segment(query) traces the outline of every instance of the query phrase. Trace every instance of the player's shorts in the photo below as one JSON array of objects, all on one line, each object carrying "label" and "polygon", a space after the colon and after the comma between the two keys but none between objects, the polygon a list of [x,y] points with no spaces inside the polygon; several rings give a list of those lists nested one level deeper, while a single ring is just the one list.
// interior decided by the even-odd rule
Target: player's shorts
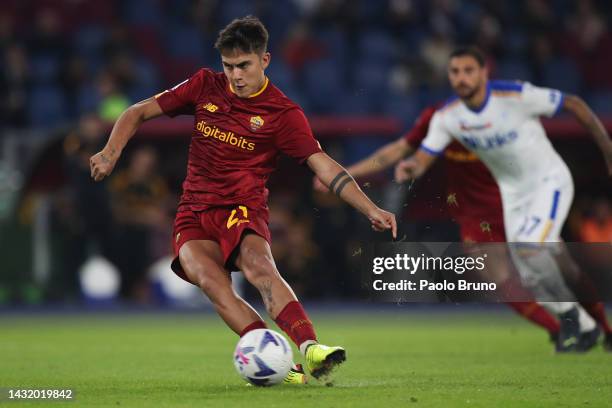
[{"label": "player's shorts", "polygon": [[460,228],[461,242],[470,243],[504,242],[506,241],[502,211],[503,210],[499,209],[499,214],[493,214],[478,216],[469,215],[456,217],[455,219]]},{"label": "player's shorts", "polygon": [[171,266],[173,271],[181,278],[191,283],[188,279],[180,263],[179,252],[183,244],[192,240],[209,240],[217,242],[220,246],[225,267],[229,270],[236,270],[235,259],[237,255],[237,250],[245,232],[252,231],[264,238],[270,244],[271,238],[268,226],[269,213],[267,208],[252,209],[242,205],[233,207],[216,207],[201,211],[183,211],[177,212],[174,224],[173,240],[174,258]]},{"label": "player's shorts", "polygon": [[573,182],[569,172],[560,172],[543,178],[536,189],[523,194],[506,197],[502,194],[504,213],[504,220],[508,242],[559,242],[561,230],[569,212],[572,203],[574,192]]}]

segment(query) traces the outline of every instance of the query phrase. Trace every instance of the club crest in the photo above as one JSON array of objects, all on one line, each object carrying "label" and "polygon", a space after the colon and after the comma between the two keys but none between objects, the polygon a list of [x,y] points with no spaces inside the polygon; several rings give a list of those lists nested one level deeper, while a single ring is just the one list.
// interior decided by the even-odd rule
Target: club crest
[{"label": "club crest", "polygon": [[256,131],[260,129],[264,124],[264,120],[259,116],[254,116],[250,118],[250,126],[251,130]]}]

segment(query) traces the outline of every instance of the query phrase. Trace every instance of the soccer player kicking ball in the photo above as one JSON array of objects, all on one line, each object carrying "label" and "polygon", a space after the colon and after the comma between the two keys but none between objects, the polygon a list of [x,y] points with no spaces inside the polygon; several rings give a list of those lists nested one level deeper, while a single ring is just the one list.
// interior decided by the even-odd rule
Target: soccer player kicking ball
[{"label": "soccer player kicking ball", "polygon": [[[190,78],[170,89],[130,107],[119,117],[103,150],[91,158],[91,175],[98,182],[111,173],[125,145],[143,122],[165,114],[172,117],[181,114],[194,115],[192,138],[189,150],[187,174],[174,225],[174,260],[171,266],[178,276],[199,287],[210,299],[219,315],[232,330],[241,336],[252,330],[267,327],[260,315],[231,288],[230,271],[238,269],[259,290],[268,313],[276,323],[295,343],[305,357],[307,367],[314,378],[325,376],[346,358],[343,347],[329,347],[318,343],[312,323],[290,287],[276,268],[270,247],[266,181],[275,168],[278,155],[282,152],[308,165],[331,190],[366,216],[376,231],[391,230],[395,239],[396,223],[394,215],[379,208],[369,200],[347,172],[321,150],[300,107],[285,96],[264,74],[272,56],[267,51],[268,31],[256,17],[248,16],[233,21],[219,33],[215,46],[220,53],[224,73],[218,73],[202,68]],[[306,378],[302,370],[295,366],[285,381],[291,383],[304,383]]]},{"label": "soccer player kicking ball", "polygon": [[[448,71],[450,83],[456,95],[434,114],[427,135],[418,151],[410,158],[397,164],[395,175],[398,182],[419,177],[429,168],[435,159],[454,138],[479,157],[489,169],[499,185],[503,204],[505,232],[508,242],[536,243],[561,242],[560,232],[571,205],[573,194],[573,184],[569,170],[547,138],[539,119],[543,115],[551,116],[563,108],[572,113],[594,138],[604,155],[608,169],[612,173],[612,144],[602,124],[582,100],[575,95],[563,95],[560,91],[535,87],[527,83],[504,81],[489,81],[482,53],[476,47],[459,48],[451,54]],[[551,299],[556,301],[541,304],[559,316],[561,325],[557,346],[558,351],[586,351],[594,345],[599,334],[596,324],[578,303],[564,282],[554,256],[545,245],[523,245],[523,250],[511,247],[511,254],[521,275],[539,299]]]}]

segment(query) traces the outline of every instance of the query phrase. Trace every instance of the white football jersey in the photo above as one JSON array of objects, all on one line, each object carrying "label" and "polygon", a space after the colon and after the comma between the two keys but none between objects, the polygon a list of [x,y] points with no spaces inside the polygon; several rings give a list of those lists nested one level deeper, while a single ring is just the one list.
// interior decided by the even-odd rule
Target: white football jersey
[{"label": "white football jersey", "polygon": [[452,98],[434,114],[427,135],[420,147],[431,154],[439,155],[454,138],[477,155],[487,166],[497,181],[503,196],[514,196],[536,190],[543,179],[552,174],[562,174],[569,177],[569,170],[548,139],[539,119],[542,115],[553,116],[563,105],[563,95],[560,91],[537,87],[527,83],[507,81],[488,81],[487,94],[482,106],[476,110],[469,109],[458,97]]}]

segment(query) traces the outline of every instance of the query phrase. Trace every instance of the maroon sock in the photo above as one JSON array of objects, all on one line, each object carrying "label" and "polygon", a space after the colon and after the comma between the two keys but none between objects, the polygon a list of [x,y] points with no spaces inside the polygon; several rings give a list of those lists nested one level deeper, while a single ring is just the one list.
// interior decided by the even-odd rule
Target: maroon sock
[{"label": "maroon sock", "polygon": [[549,331],[551,333],[559,333],[559,323],[549,312],[537,303],[532,301],[527,302],[507,302],[506,304],[513,309],[519,314],[525,318],[542,327]]},{"label": "maroon sock", "polygon": [[579,302],[583,307],[596,321],[606,334],[611,333],[612,331],[609,325],[606,317],[604,304],[601,302]]},{"label": "maroon sock", "polygon": [[275,319],[276,324],[287,334],[298,347],[304,342],[308,340],[312,340],[316,341],[316,335],[312,324],[302,306],[298,301],[291,301],[285,306]]},{"label": "maroon sock", "polygon": [[247,326],[240,332],[239,336],[242,337],[249,332],[256,329],[263,329],[267,328],[267,326],[264,321],[260,320],[256,320]]}]

